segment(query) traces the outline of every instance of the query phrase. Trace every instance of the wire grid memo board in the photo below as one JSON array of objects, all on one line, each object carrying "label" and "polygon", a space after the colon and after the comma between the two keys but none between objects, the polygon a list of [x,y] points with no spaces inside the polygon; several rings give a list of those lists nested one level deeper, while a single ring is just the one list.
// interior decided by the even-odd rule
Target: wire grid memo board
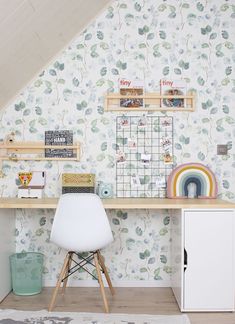
[{"label": "wire grid memo board", "polygon": [[118,116],[116,120],[116,197],[155,197],[162,198],[166,197],[166,189],[167,179],[173,168],[173,117],[135,116]]}]

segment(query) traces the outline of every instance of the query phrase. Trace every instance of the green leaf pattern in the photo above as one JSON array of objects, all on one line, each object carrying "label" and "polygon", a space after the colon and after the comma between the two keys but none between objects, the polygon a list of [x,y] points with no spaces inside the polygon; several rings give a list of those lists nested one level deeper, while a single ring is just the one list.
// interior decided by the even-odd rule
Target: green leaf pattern
[{"label": "green leaf pattern", "polygon": [[[235,99],[234,62],[234,8],[229,1],[208,0],[160,1],[114,0],[108,8],[77,37],[56,59],[51,65],[47,68],[20,93],[13,103],[0,111],[1,139],[14,130],[18,140],[44,140],[44,130],[53,129],[71,129],[74,133],[74,138],[82,144],[81,162],[4,162],[3,169],[5,177],[0,180],[1,196],[16,196],[17,172],[24,170],[47,170],[46,196],[60,196],[60,176],[62,172],[74,172],[95,173],[97,181],[111,182],[115,186],[115,129],[116,113],[104,113],[104,93],[118,91],[118,77],[145,79],[146,91],[151,92],[159,91],[159,82],[160,78],[185,79],[189,89],[197,92],[196,113],[174,113],[174,160],[179,164],[194,161],[204,163],[214,171],[218,180],[219,197],[234,201],[235,157],[234,148],[235,126],[234,103]],[[108,213],[115,241],[103,251],[109,269],[114,280],[168,280],[171,272],[170,261],[170,226],[171,218],[166,211],[140,210],[113,210]],[[49,243],[50,232],[54,210],[18,210],[15,235],[17,251],[39,251],[46,255],[44,277],[46,283],[54,280],[62,263],[65,252]],[[229,144],[228,156],[216,156],[216,144]],[[74,279],[90,279],[85,272],[74,275]],[[141,179],[142,183],[148,183],[148,177]]]}]

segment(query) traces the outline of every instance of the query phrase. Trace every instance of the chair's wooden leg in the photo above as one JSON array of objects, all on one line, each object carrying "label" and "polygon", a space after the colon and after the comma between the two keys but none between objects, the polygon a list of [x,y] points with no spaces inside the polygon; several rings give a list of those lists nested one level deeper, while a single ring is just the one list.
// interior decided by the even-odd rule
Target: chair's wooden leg
[{"label": "chair's wooden leg", "polygon": [[[72,261],[73,252],[69,252],[69,257],[70,255],[69,259],[65,274],[64,278],[65,277],[68,276]],[[65,294],[65,290],[67,285],[68,279],[68,277],[63,281],[62,294]]]},{"label": "chair's wooden leg", "polygon": [[68,265],[69,259],[69,253],[67,253],[66,258],[65,258],[63,266],[59,276],[59,278],[58,280],[52,296],[51,301],[49,306],[48,311],[52,311],[58,292],[59,289],[61,285],[61,283],[63,279]]},{"label": "chair's wooden leg", "polygon": [[115,291],[112,285],[112,283],[108,273],[107,269],[105,265],[104,258],[101,254],[99,250],[97,251],[98,259],[99,263],[104,273],[109,287],[112,295],[116,294],[115,293]]},{"label": "chair's wooden leg", "polygon": [[109,311],[109,309],[105,293],[105,291],[102,279],[100,268],[98,260],[97,253],[95,253],[94,256],[94,260],[96,268],[98,279],[100,287],[103,300],[104,304],[105,312],[108,313]]}]

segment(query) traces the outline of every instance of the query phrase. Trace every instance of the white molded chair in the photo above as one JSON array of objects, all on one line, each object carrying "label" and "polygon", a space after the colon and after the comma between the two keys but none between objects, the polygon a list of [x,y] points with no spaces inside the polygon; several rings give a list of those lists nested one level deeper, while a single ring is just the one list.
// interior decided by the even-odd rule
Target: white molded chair
[{"label": "white molded chair", "polygon": [[[58,292],[62,282],[63,282],[62,292],[64,293],[69,276],[81,268],[85,270],[93,276],[84,266],[88,263],[96,268],[97,275],[97,279],[99,283],[104,304],[105,311],[109,313],[109,310],[102,279],[101,270],[105,276],[112,294],[114,294],[114,290],[107,270],[105,266],[104,260],[99,250],[113,241],[113,237],[108,219],[101,200],[96,194],[88,193],[69,193],[61,196],[58,203],[52,228],[50,240],[68,251],[56,286],[49,306],[49,312],[53,309]],[[80,253],[89,252],[89,256],[83,257]],[[74,256],[78,256],[78,260],[74,260]],[[76,264],[72,266],[72,261]],[[94,259],[94,265],[92,262]]]}]

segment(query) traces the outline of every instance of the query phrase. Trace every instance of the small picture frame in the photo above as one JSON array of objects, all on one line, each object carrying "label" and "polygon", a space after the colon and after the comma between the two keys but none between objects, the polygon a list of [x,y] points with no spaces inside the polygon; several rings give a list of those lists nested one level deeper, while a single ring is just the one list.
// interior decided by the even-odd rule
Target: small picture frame
[{"label": "small picture frame", "polygon": [[168,117],[166,117],[161,120],[161,125],[163,128],[167,128],[171,126],[172,124],[172,122],[170,118]]},{"label": "small picture frame", "polygon": [[124,164],[126,161],[126,156],[124,152],[120,151],[118,151],[116,157],[116,162],[119,164]]},{"label": "small picture frame", "polygon": [[145,128],[147,125],[147,118],[144,116],[142,117],[138,120],[138,127],[141,128]]},{"label": "small picture frame", "polygon": [[142,165],[147,166],[151,165],[150,164],[151,158],[151,154],[146,153],[142,153],[141,156],[141,161]]},{"label": "small picture frame", "polygon": [[173,156],[169,153],[171,152],[166,152],[163,154],[163,158],[164,164],[173,164]]},{"label": "small picture frame", "polygon": [[161,175],[158,175],[156,178],[155,184],[156,182],[156,188],[159,189],[165,189],[166,187],[166,181],[165,176]]},{"label": "small picture frame", "polygon": [[172,144],[170,138],[166,137],[162,137],[160,143],[164,151],[169,151],[169,147],[170,148]]},{"label": "small picture frame", "polygon": [[133,174],[131,178],[132,185],[137,188],[141,186],[140,180],[138,175],[134,174]]},{"label": "small picture frame", "polygon": [[130,122],[128,117],[124,116],[123,115],[120,121],[120,127],[125,128],[130,126]]},{"label": "small picture frame", "polygon": [[137,148],[137,143],[135,139],[133,138],[128,138],[127,144],[129,149],[132,150],[138,149]]}]

